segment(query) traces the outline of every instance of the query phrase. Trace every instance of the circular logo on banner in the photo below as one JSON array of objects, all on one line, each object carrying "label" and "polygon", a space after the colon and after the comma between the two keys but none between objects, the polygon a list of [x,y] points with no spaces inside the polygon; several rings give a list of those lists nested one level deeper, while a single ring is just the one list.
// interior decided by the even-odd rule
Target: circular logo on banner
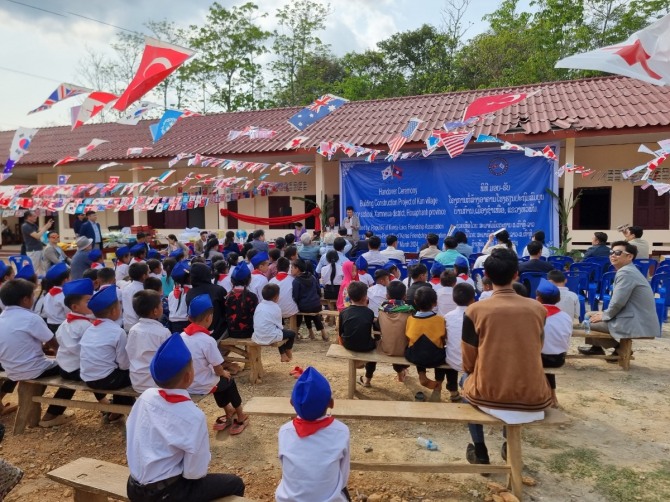
[{"label": "circular logo on banner", "polygon": [[489,163],[488,167],[491,174],[497,176],[501,176],[507,173],[509,166],[508,162],[505,158],[501,157],[494,157]]}]

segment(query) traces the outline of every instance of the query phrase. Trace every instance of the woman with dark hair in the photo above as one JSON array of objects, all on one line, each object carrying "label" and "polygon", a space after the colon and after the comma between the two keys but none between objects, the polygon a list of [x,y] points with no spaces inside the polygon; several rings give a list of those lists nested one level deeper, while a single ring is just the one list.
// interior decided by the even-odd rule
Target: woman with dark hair
[{"label": "woman with dark hair", "polygon": [[186,244],[180,242],[174,234],[170,234],[167,236],[168,242],[167,250],[166,254],[168,255],[172,252],[180,250],[183,251],[185,258],[188,258],[190,254],[190,250]]},{"label": "woman with dark hair", "polygon": [[468,244],[468,240],[466,234],[462,231],[456,231],[453,236],[457,243],[456,251],[458,252],[467,258],[473,253],[473,248]]},{"label": "woman with dark hair", "polygon": [[[515,245],[511,242],[509,234],[507,230],[502,230],[495,233],[490,234],[488,240],[486,244],[482,250],[482,253],[486,254],[490,254],[493,249],[502,248],[508,249],[516,253],[516,249]],[[497,243],[494,246],[493,243],[494,238],[497,239]]]},{"label": "woman with dark hair", "polygon": [[234,232],[230,230],[226,232],[223,244],[223,252],[224,256],[232,252],[239,253],[240,249],[238,244],[234,241],[235,236]]},{"label": "woman with dark hair", "polygon": [[203,256],[207,259],[213,261],[219,259],[219,260],[224,258],[222,253],[219,252],[219,242],[217,236],[210,236],[205,244],[204,249]]},{"label": "woman with dark hair", "polygon": [[167,257],[162,263],[164,273],[161,278],[162,285],[163,289],[163,294],[166,298],[174,289],[175,283],[171,276],[172,275],[172,271],[177,262],[175,258]]},{"label": "woman with dark hair", "polygon": [[[542,249],[541,256],[546,257],[550,257],[551,253],[549,249],[545,243],[545,232],[541,230],[534,232],[531,240],[538,242],[542,244]],[[523,251],[522,256],[525,257],[529,256],[528,247],[526,246]]]}]

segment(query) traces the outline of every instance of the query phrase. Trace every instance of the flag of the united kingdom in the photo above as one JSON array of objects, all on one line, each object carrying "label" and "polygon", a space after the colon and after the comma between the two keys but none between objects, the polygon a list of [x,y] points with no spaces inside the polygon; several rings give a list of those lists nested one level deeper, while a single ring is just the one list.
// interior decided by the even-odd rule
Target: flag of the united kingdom
[{"label": "flag of the united kingdom", "polygon": [[52,107],[56,103],[71,97],[90,92],[93,90],[67,83],[62,83],[49,95],[42,105],[27,113],[30,114],[46,110]]}]

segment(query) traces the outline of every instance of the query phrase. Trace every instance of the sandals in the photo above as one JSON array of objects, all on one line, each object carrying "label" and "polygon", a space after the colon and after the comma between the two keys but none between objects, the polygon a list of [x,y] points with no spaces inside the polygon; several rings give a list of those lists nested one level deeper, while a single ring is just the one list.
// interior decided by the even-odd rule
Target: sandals
[{"label": "sandals", "polygon": [[213,425],[213,429],[217,431],[223,431],[232,426],[235,415],[236,414],[229,416],[227,415],[219,416],[215,421]]},{"label": "sandals", "polygon": [[74,420],[75,416],[74,414],[69,414],[63,413],[50,420],[40,420],[38,424],[41,427],[46,428],[63,425],[68,423],[73,420]]},{"label": "sandals", "polygon": [[358,383],[359,383],[364,387],[369,388],[371,387],[371,383],[369,381],[365,381],[363,376],[359,376]]},{"label": "sandals", "polygon": [[244,420],[240,422],[236,419],[234,419],[234,422],[230,430],[230,435],[238,435],[242,433],[245,429],[247,426],[249,422],[249,416],[246,416]]}]

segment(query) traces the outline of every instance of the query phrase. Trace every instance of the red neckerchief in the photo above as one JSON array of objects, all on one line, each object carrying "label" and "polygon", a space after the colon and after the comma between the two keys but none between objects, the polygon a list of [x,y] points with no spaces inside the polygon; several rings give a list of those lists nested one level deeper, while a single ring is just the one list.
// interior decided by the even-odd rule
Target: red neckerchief
[{"label": "red neckerchief", "polygon": [[264,275],[260,270],[256,269],[251,273],[254,275]]},{"label": "red neckerchief", "polygon": [[543,305],[547,311],[547,317],[549,317],[561,312],[560,308],[554,305]]},{"label": "red neckerchief", "polygon": [[198,333],[203,333],[209,336],[210,332],[210,331],[202,326],[195,323],[191,323],[185,328],[184,329],[184,333],[188,335],[188,336],[192,336]]},{"label": "red neckerchief", "polygon": [[62,292],[62,288],[60,287],[53,287],[49,290],[49,294],[52,296],[55,296],[61,293]]},{"label": "red neckerchief", "polygon": [[228,274],[219,274],[218,279],[219,282],[223,281],[226,278]]},{"label": "red neckerchief", "polygon": [[133,260],[138,263],[142,263],[145,261],[143,260],[142,259],[137,257],[133,257]]},{"label": "red neckerchief", "polygon": [[85,320],[91,322],[91,319],[86,317],[70,313],[68,313],[66,317],[66,323],[70,323],[77,320]]},{"label": "red neckerchief", "polygon": [[284,272],[278,272],[276,276],[275,276],[278,281],[281,281],[288,277],[288,273]]},{"label": "red neckerchief", "polygon": [[178,394],[169,394],[165,391],[159,388],[158,394],[162,397],[169,403],[178,403],[182,402],[191,401],[190,397],[188,397]]},{"label": "red neckerchief", "polygon": [[391,274],[388,276],[390,277],[390,281],[396,280],[396,279],[395,275]]},{"label": "red neckerchief", "polygon": [[93,326],[98,326],[104,322],[104,319],[96,319],[92,321]]},{"label": "red neckerchief", "polygon": [[440,277],[433,277],[435,278],[431,278],[430,281],[431,284],[440,284]]},{"label": "red neckerchief", "polygon": [[179,299],[182,293],[187,293],[189,289],[187,285],[183,285],[183,289],[178,286],[180,285],[175,285],[173,292],[175,299]]},{"label": "red neckerchief", "polygon": [[469,277],[466,273],[458,275],[458,278],[460,278],[465,281],[466,281],[470,278]]},{"label": "red neckerchief", "polygon": [[94,262],[93,264],[92,262],[91,268],[94,269],[103,268],[104,266],[104,264],[98,262]]},{"label": "red neckerchief", "polygon": [[334,422],[334,417],[328,415],[326,418],[314,421],[305,420],[299,417],[294,418],[292,422],[300,439],[314,434],[320,430],[329,426]]}]

